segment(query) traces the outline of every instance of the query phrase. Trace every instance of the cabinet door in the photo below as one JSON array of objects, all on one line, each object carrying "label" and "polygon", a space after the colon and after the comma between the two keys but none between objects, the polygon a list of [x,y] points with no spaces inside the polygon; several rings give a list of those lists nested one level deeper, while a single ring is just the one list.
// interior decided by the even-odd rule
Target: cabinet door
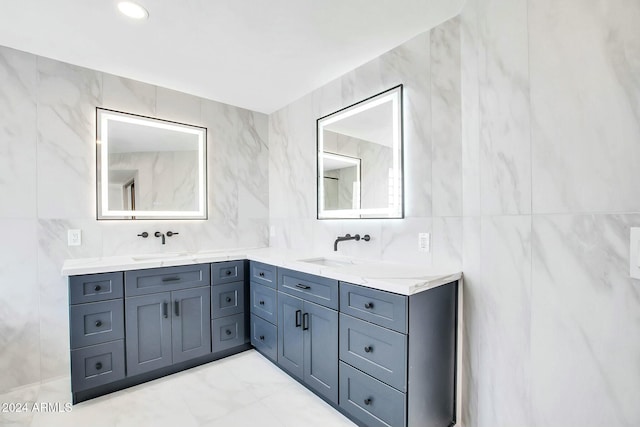
[{"label": "cabinet door", "polygon": [[169,307],[172,295],[168,292],[143,296],[126,298],[125,302],[126,320],[126,343],[127,375],[131,376],[167,366],[172,363],[171,335],[171,315]]},{"label": "cabinet door", "polygon": [[211,350],[210,291],[210,287],[202,287],[172,292],[172,329],[173,363],[177,363],[208,354]]},{"label": "cabinet door", "polygon": [[279,292],[278,299],[279,318],[278,329],[278,364],[293,375],[301,379],[303,378],[303,332],[302,328],[303,308],[303,302],[298,298]]},{"label": "cabinet door", "polygon": [[305,301],[303,326],[304,332],[304,381],[306,385],[337,405],[338,402],[338,315],[337,311],[312,303]]}]

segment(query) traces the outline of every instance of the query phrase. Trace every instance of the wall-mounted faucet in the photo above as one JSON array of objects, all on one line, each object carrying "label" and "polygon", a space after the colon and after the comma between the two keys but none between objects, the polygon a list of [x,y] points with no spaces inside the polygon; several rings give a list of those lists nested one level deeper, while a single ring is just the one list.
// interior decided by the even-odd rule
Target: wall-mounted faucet
[{"label": "wall-mounted faucet", "polygon": [[[165,238],[165,234],[158,231],[157,230],[154,234],[155,237],[161,237],[163,246],[166,243]],[[180,233],[177,232],[167,231],[166,234],[167,237],[171,237]]]},{"label": "wall-mounted faucet", "polygon": [[164,246],[165,242],[165,234],[158,231],[157,230],[154,234],[155,237],[161,237],[162,239],[162,243]]},{"label": "wall-mounted faucet", "polygon": [[353,236],[349,235],[351,234],[347,234],[344,236],[338,236],[335,241],[334,244],[334,251],[337,251],[337,247],[339,242],[351,240],[360,241],[361,239],[365,241],[369,241],[371,237],[367,234],[361,237],[358,233]]}]

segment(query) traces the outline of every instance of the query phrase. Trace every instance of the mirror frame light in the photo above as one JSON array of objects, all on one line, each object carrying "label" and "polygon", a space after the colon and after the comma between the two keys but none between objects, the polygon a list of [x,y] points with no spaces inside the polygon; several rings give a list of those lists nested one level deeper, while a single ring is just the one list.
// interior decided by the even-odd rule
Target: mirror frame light
[{"label": "mirror frame light", "polygon": [[[198,219],[203,220],[207,219],[207,129],[203,127],[106,109],[97,107],[96,112],[96,195],[97,220],[193,220]],[[111,120],[175,131],[188,133],[198,136],[198,209],[191,211],[162,211],[140,210],[108,210],[108,191],[102,191],[103,183],[109,183],[108,151],[109,147],[108,130],[108,123]]]},{"label": "mirror frame light", "polygon": [[[316,172],[317,192],[317,219],[404,219],[404,151],[403,108],[403,85],[400,84],[391,88],[330,114],[317,119],[316,134],[316,146],[317,168]],[[385,103],[392,102],[393,138],[392,144],[393,156],[393,169],[390,188],[399,190],[392,194],[390,206],[385,208],[372,208],[325,210],[324,205],[323,162],[324,152],[324,127],[340,120]]]}]

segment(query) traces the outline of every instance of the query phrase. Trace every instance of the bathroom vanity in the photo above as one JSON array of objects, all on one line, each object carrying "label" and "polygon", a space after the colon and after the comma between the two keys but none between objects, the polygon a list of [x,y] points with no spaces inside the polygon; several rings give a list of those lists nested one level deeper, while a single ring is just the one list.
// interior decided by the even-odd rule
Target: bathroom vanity
[{"label": "bathroom vanity", "polygon": [[123,257],[67,261],[62,272],[69,276],[72,393],[75,403],[221,358],[253,347],[279,367],[359,425],[405,427],[454,425],[459,412],[459,377],[461,276],[459,272],[440,274],[411,267],[335,258],[306,258],[269,249],[227,253],[187,254],[131,258]]}]

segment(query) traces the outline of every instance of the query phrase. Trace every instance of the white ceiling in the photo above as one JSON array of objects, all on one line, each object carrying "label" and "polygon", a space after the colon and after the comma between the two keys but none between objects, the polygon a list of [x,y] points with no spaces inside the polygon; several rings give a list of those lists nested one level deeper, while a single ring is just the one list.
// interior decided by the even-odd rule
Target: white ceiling
[{"label": "white ceiling", "polygon": [[151,14],[147,21],[135,22],[119,14],[114,0],[0,0],[0,44],[39,55],[138,80],[265,113],[271,113],[337,77],[395,47],[451,17],[459,11],[464,0],[138,0]]}]

